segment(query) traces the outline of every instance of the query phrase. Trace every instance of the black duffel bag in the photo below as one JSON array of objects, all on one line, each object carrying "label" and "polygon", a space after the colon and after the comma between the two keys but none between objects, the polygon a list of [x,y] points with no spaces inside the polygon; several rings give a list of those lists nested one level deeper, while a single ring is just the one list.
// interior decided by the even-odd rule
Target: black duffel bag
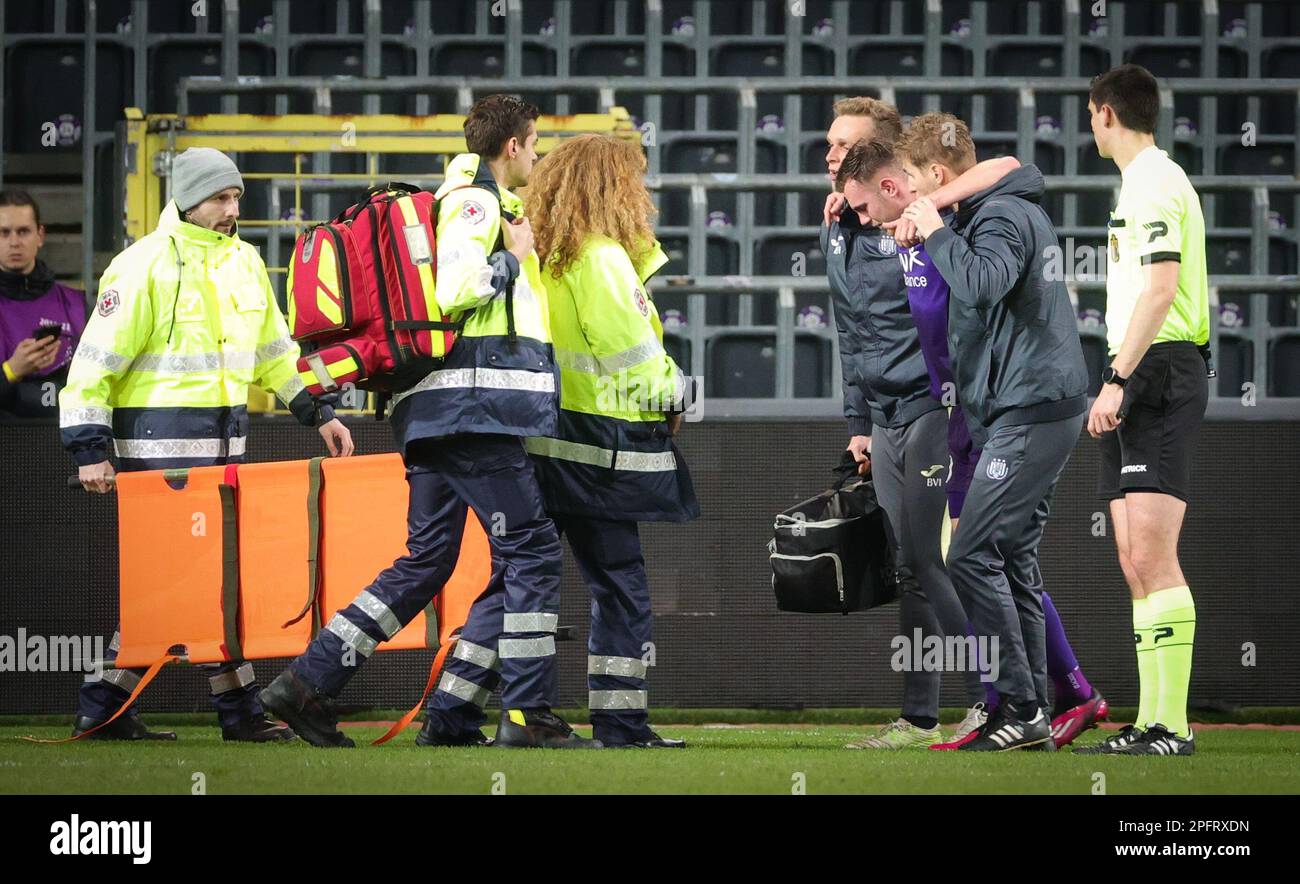
[{"label": "black duffel bag", "polygon": [[847,451],[844,460],[834,471],[839,477],[830,489],[783,512],[776,517],[773,538],[769,545],[773,589],[779,610],[808,613],[843,613],[866,610],[895,601],[898,595],[892,548],[888,541],[884,519],[869,478],[856,476],[857,465]]}]

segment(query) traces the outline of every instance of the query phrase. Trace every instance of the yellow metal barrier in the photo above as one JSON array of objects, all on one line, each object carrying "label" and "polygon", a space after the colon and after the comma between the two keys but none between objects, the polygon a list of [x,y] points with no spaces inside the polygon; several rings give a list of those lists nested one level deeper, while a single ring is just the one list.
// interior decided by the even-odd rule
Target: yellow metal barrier
[{"label": "yellow metal barrier", "polygon": [[[279,259],[292,253],[292,242],[281,242],[289,232],[294,238],[306,227],[325,219],[311,217],[311,198],[322,184],[353,183],[358,193],[375,184],[412,177],[433,182],[441,178],[436,159],[464,152],[463,116],[318,115],[145,115],[137,108],[126,108],[126,157],[124,225],[128,244],[153,230],[164,203],[164,178],[171,156],[190,147],[211,147],[236,154],[248,193],[264,187],[268,205],[279,205],[278,191],[292,191],[292,199],[281,211],[288,218],[240,218],[241,229],[266,231],[268,270],[275,280],[288,271]],[[537,153],[544,155],[567,137],[588,133],[608,134],[629,140],[641,139],[626,109],[614,106],[607,113],[539,117]],[[380,157],[393,154],[429,156],[429,172],[417,174],[380,171]],[[312,168],[316,154],[365,156],[365,172],[333,172]],[[273,396],[253,390],[249,404],[250,411],[279,411]],[[267,156],[283,157],[282,166],[265,162]],[[250,155],[262,158],[258,163],[249,163]],[[364,404],[348,411],[365,411]]]}]

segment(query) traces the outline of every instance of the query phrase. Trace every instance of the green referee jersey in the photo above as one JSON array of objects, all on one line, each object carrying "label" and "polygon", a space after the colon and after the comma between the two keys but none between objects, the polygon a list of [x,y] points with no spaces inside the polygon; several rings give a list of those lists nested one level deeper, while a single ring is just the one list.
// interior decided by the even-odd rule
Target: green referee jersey
[{"label": "green referee jersey", "polygon": [[1144,265],[1167,260],[1180,261],[1177,292],[1167,316],[1152,343],[1187,340],[1201,345],[1209,341],[1208,282],[1205,253],[1205,229],[1200,200],[1182,168],[1153,144],[1138,154],[1123,172],[1118,205],[1112,213],[1107,232],[1108,265],[1106,322],[1109,351],[1112,356],[1118,353],[1144,284]]}]

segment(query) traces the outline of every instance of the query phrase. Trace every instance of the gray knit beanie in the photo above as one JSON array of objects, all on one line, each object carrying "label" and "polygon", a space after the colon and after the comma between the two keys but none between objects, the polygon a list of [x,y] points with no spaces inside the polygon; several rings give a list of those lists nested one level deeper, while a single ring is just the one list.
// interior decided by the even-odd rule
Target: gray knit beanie
[{"label": "gray knit beanie", "polygon": [[172,196],[179,210],[183,213],[192,209],[210,197],[230,187],[237,187],[243,194],[244,184],[239,171],[232,160],[218,149],[202,147],[192,147],[175,156],[172,161]]}]

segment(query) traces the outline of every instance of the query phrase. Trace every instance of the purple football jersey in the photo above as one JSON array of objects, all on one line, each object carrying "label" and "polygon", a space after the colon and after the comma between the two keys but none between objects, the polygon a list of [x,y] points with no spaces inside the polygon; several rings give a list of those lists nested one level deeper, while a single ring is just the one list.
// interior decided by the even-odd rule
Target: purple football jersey
[{"label": "purple football jersey", "polygon": [[[959,517],[981,450],[973,445],[965,415],[955,399],[955,385],[948,343],[948,317],[950,288],[928,256],[923,243],[899,251],[910,306],[930,380],[931,393],[934,398],[952,405],[949,420],[948,440],[952,463],[946,489],[950,516]],[[952,393],[945,399],[945,385]]]}]

